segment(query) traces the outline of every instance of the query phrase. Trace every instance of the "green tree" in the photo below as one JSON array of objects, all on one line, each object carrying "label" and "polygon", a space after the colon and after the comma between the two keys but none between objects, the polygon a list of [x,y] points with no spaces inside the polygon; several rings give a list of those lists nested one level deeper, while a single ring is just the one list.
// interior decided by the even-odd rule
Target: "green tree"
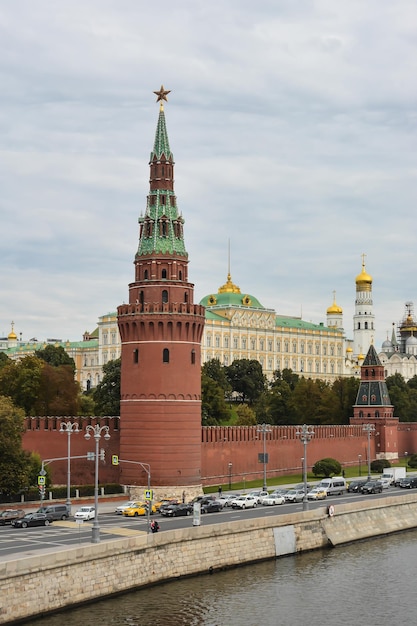
[{"label": "green tree", "polygon": [[289,383],[281,377],[279,377],[272,382],[268,398],[268,414],[269,420],[264,420],[273,424],[282,424],[284,425],[296,423],[293,407],[292,398],[293,391]]},{"label": "green tree", "polygon": [[339,377],[332,383],[332,389],[336,402],[334,409],[334,413],[335,423],[344,424],[349,424],[350,417],[353,415],[353,405],[355,404],[360,381],[354,377],[345,378]]},{"label": "green tree", "polygon": [[67,415],[78,415],[79,409],[79,383],[75,381],[72,367],[69,365],[52,366],[44,362],[42,369],[39,389],[37,398],[34,405],[35,414],[40,415],[54,415],[58,416]]},{"label": "green tree", "polygon": [[121,370],[121,358],[120,358],[107,362],[103,367],[103,378],[94,391],[93,397],[96,404],[96,415],[103,416],[116,416],[120,415],[120,392]]},{"label": "green tree", "polygon": [[316,462],[313,467],[312,470],[315,476],[320,476],[329,477],[333,475],[339,475],[341,472],[341,464],[336,460],[332,458],[325,458],[321,460]]},{"label": "green tree", "polygon": [[406,416],[410,414],[410,400],[409,395],[410,389],[407,385],[402,375],[396,372],[395,374],[386,378],[386,383],[392,405],[394,406],[394,415],[400,419],[400,421],[406,421]]},{"label": "green tree", "polygon": [[249,426],[257,424],[255,413],[249,406],[244,404],[240,404],[236,409],[237,416],[236,425],[241,426]]},{"label": "green tree", "polygon": [[19,361],[11,361],[0,369],[0,394],[11,398],[14,404],[24,410],[26,415],[36,414],[34,408],[38,399],[44,362],[35,356],[27,356]]},{"label": "green tree", "polygon": [[253,403],[261,394],[265,390],[266,381],[260,363],[255,360],[242,359],[240,360],[235,360],[231,365],[226,368],[227,377],[233,391],[239,394],[242,402],[246,402]]},{"label": "green tree", "polygon": [[225,400],[223,388],[213,379],[203,372],[202,377],[202,421],[203,425],[215,425],[227,422],[230,418],[230,410]]},{"label": "green tree", "polygon": [[9,397],[0,396],[0,492],[7,495],[19,493],[23,489],[27,487],[29,482],[29,469],[27,459],[22,447],[22,434],[24,431],[24,426],[25,412],[20,408],[15,406]]},{"label": "green tree", "polygon": [[76,368],[74,360],[68,354],[62,346],[56,346],[49,344],[45,348],[41,349],[36,352],[36,356],[45,362],[52,366],[57,367],[61,365],[67,365],[71,366],[74,374]]},{"label": "green tree", "polygon": [[9,363],[10,361],[9,357],[3,352],[0,352],[0,369]]},{"label": "green tree", "polygon": [[218,386],[222,389],[225,395],[230,395],[231,391],[231,386],[228,380],[225,367],[221,365],[219,359],[212,359],[203,364],[202,369],[202,376],[205,375],[209,377],[216,382]]}]

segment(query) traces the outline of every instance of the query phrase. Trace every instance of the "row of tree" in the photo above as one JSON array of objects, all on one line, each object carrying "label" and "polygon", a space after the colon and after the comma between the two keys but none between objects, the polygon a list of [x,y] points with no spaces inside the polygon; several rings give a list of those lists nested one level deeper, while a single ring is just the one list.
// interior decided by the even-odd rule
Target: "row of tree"
[{"label": "row of tree", "polygon": [[[290,369],[275,372],[272,380],[268,381],[263,375],[261,366],[257,361],[249,360],[234,361],[230,366],[222,366],[218,360],[212,360],[205,363],[202,368],[202,416],[204,425],[227,424],[248,424],[263,423],[288,425],[304,423],[315,424],[348,424],[355,404],[360,382],[358,378],[338,378],[332,383],[297,375]],[[417,421],[417,375],[406,382],[399,373],[386,378],[386,383],[394,409],[394,415],[402,421]]]},{"label": "row of tree", "polygon": [[[216,358],[205,363],[202,368],[202,421],[203,425],[268,423],[273,424],[297,424],[307,422],[313,424],[347,424],[353,412],[359,385],[358,378],[338,378],[332,383],[297,375],[290,368],[275,372],[272,380],[267,380],[258,361],[244,359],[235,361],[229,366],[223,366]],[[17,362],[0,353],[0,395],[9,397],[15,406],[23,409],[25,415],[120,415],[121,358],[108,362],[103,368],[103,379],[96,388],[83,392],[74,378],[75,364],[63,348],[50,345],[33,356],[27,356]],[[406,382],[399,373],[385,379],[395,414],[402,421],[417,421],[417,375]]]}]

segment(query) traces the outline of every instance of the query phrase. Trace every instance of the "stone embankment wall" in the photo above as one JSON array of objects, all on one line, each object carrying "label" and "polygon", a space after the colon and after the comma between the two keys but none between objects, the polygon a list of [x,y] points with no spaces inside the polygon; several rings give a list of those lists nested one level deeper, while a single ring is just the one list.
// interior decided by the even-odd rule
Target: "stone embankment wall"
[{"label": "stone embankment wall", "polygon": [[0,563],[0,624],[12,623],[27,618],[170,579],[204,573],[212,573],[225,568],[311,550],[333,547],[346,543],[417,527],[417,495],[411,494],[337,505],[331,518],[325,506],[304,512],[216,524],[162,532],[155,535],[140,534],[131,537],[52,552],[43,552],[39,555]]}]

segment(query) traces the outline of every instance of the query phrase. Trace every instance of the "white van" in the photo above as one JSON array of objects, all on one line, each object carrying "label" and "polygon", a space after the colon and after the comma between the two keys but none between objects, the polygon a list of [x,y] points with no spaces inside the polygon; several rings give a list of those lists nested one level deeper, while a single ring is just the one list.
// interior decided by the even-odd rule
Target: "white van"
[{"label": "white van", "polygon": [[347,485],[345,479],[342,477],[333,477],[331,478],[327,478],[322,480],[317,486],[322,488],[326,490],[328,496],[331,495],[343,495],[347,489]]}]

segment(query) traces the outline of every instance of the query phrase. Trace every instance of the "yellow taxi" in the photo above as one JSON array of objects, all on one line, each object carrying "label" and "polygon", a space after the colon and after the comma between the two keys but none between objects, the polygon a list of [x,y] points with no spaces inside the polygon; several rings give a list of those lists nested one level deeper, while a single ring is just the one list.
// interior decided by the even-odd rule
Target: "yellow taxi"
[{"label": "yellow taxi", "polygon": [[[147,502],[135,502],[133,505],[127,508],[123,512],[123,516],[134,517],[143,515],[147,515],[148,511],[148,506],[149,506]],[[157,512],[155,505],[152,505],[150,513],[153,514]]]}]

